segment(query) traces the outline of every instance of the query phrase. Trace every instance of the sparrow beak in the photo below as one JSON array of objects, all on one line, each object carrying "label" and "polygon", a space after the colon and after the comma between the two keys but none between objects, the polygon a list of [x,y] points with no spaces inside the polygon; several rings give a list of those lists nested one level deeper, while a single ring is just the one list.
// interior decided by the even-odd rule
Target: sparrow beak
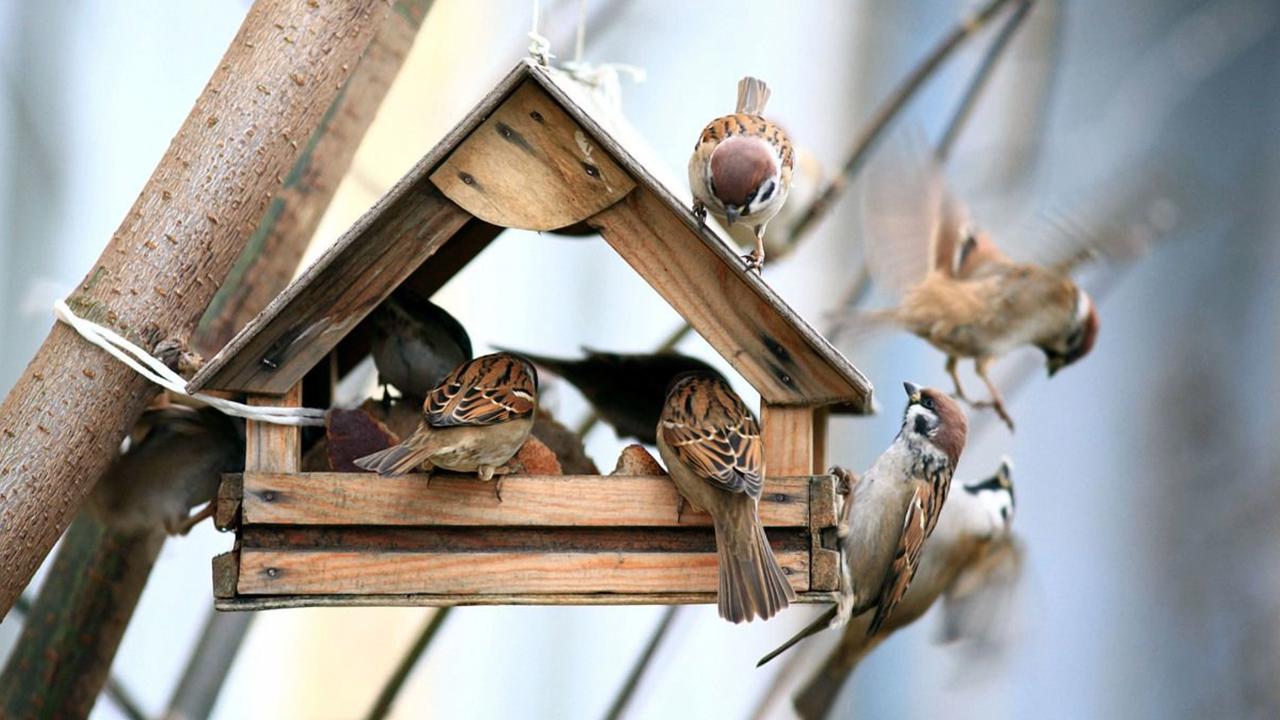
[{"label": "sparrow beak", "polygon": [[912,404],[918,403],[921,398],[921,388],[917,385],[909,381],[904,383],[904,388],[909,398],[909,402]]},{"label": "sparrow beak", "polygon": [[1060,360],[1052,359],[1047,362],[1047,371],[1048,377],[1052,378],[1064,365]]},{"label": "sparrow beak", "polygon": [[731,206],[726,208],[726,220],[728,225],[731,226],[740,218],[740,211],[736,208]]}]

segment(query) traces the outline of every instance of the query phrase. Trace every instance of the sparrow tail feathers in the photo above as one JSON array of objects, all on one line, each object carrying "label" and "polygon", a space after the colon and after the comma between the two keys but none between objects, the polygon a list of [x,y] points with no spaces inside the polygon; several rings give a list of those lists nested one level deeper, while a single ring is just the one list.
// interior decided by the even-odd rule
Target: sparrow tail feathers
[{"label": "sparrow tail feathers", "polygon": [[771,93],[766,83],[756,78],[747,76],[741,79],[738,86],[737,113],[752,115],[762,115]]},{"label": "sparrow tail feathers", "polygon": [[719,616],[735,623],[750,621],[756,617],[766,620],[785,608],[795,599],[795,595],[773,553],[756,514],[755,503],[743,502],[732,505],[728,516],[717,520],[715,528],[719,560]]}]

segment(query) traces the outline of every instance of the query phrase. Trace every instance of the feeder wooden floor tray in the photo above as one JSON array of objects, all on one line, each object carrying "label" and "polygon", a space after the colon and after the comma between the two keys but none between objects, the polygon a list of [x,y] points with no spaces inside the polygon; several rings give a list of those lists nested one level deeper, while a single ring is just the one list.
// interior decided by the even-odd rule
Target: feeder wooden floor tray
[{"label": "feeder wooden floor tray", "polygon": [[[666,476],[507,476],[499,502],[493,485],[470,477],[409,475],[390,479],[363,473],[251,473],[224,477],[215,520],[220,528],[236,530],[236,548],[213,559],[216,607],[223,610],[336,605],[619,604],[714,603],[718,564],[710,516],[689,507],[677,522],[675,488]],[[774,552],[802,602],[832,601],[838,580],[836,478],[824,475],[767,479],[759,510]]]}]

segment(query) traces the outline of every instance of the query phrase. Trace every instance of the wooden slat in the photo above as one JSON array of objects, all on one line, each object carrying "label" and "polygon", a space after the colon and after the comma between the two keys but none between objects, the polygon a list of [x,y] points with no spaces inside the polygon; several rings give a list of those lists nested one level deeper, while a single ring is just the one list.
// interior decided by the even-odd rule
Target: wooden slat
[{"label": "wooden slat", "polygon": [[[244,478],[243,519],[244,524],[376,525],[539,526],[592,527],[709,527],[710,516],[687,507],[680,523],[676,521],[677,492],[668,477],[562,476],[511,476],[503,479],[501,503],[496,497],[493,484],[466,477],[437,476],[428,484],[424,475],[384,477],[366,473],[246,473]],[[809,475],[797,477],[769,477],[760,504],[761,518],[766,527],[808,526]]]},{"label": "wooden slat", "polygon": [[[308,551],[277,551],[242,548],[238,590],[239,594],[357,594],[416,593],[470,595],[492,593],[517,594],[567,593],[644,593],[658,588],[665,592],[713,592],[717,587],[717,556],[712,553],[448,553]],[[809,554],[801,551],[782,554],[777,557],[794,589],[807,590]]]},{"label": "wooden slat", "polygon": [[239,565],[239,550],[234,550],[216,555],[212,560],[212,585],[214,597],[218,599],[230,598],[235,596],[238,582]]},{"label": "wooden slat", "polygon": [[595,143],[536,82],[529,80],[515,90],[478,128],[467,137],[431,175],[431,179],[444,194],[473,215],[497,226],[547,231],[578,223],[625,196],[636,183],[605,153],[596,151]]},{"label": "wooden slat", "polygon": [[828,430],[830,411],[830,407],[819,407],[814,410],[813,422],[812,465],[811,473],[815,475],[827,473],[829,466],[827,462],[828,446]]},{"label": "wooden slat", "polygon": [[632,194],[587,221],[599,230],[608,242],[681,316],[771,404],[815,406],[855,400],[856,387],[821,355],[810,350],[809,340],[799,328],[804,323],[758,280],[732,265],[741,263],[733,256],[727,259],[708,244],[671,209],[646,188],[637,188]]},{"label": "wooden slat", "polygon": [[223,474],[215,500],[214,525],[220,530],[229,530],[238,526],[241,518],[241,505],[243,494],[243,475],[239,473]]},{"label": "wooden slat", "polygon": [[832,475],[813,479],[810,488],[810,590],[833,591],[839,588],[841,555],[838,549],[836,526],[838,522],[839,506],[836,490],[836,480]]},{"label": "wooden slat", "polygon": [[[299,427],[274,424],[248,420],[246,424],[246,455],[245,468],[247,472],[257,471],[291,473],[299,472],[301,461],[301,435]],[[251,396],[247,399],[247,404],[261,406],[301,407],[302,391],[300,382],[289,388],[283,397],[278,398]]]},{"label": "wooden slat", "polygon": [[[519,594],[501,593],[468,595],[426,594],[372,594],[362,595],[340,594],[310,595],[240,595],[225,598],[215,597],[215,608],[220,611],[251,611],[311,607],[426,607],[516,605],[585,605],[608,606],[636,605],[711,604],[716,602],[716,593],[563,593]],[[837,593],[808,591],[797,593],[796,602],[830,604],[838,600]]]},{"label": "wooden slat", "polygon": [[[445,232],[447,226],[471,217],[446,198],[427,179],[427,174],[530,74],[527,65],[519,64],[381,199],[276,299],[200,370],[188,385],[189,390],[216,389],[279,394],[301,378],[311,365],[292,361],[269,372],[259,366],[266,351],[298,338],[308,326],[293,319],[295,313],[330,313],[328,305],[316,306],[316,297],[335,292],[360,294],[376,291],[376,298],[356,316],[343,316],[343,325],[326,324],[330,331],[307,339],[311,363],[330,351],[347,330],[421,264],[436,248],[424,246]],[[371,258],[388,258],[379,268],[384,273],[372,279],[364,265]],[[351,313],[352,307],[338,307],[343,313]],[[373,279],[376,288],[363,285]]]},{"label": "wooden slat", "polygon": [[401,195],[396,204],[361,230],[360,242],[334,248],[284,291],[246,329],[252,336],[226,363],[207,374],[197,374],[191,386],[280,395],[295,383],[407,277],[472,217],[429,185]]},{"label": "wooden slat", "polygon": [[813,472],[814,408],[799,406],[779,406],[762,402],[761,413],[761,424],[766,474],[784,476],[809,474]]}]

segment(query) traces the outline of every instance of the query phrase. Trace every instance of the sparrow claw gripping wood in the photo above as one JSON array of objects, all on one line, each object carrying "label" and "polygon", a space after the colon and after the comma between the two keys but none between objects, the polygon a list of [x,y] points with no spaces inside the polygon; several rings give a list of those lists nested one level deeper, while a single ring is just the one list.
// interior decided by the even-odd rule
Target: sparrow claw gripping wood
[{"label": "sparrow claw gripping wood", "polygon": [[[787,642],[761,660],[762,664],[802,639],[831,626],[845,624],[851,617],[869,614],[865,625],[858,624],[856,636],[858,642],[877,633],[906,595],[921,564],[926,545],[940,519],[954,472],[967,438],[967,421],[959,406],[943,391],[904,384],[909,399],[898,436],[865,473],[857,477],[852,502],[846,506],[842,526],[848,529],[840,541],[843,561],[840,598],[836,605]],[[849,478],[853,475],[836,468],[838,477]]]},{"label": "sparrow claw gripping wood", "polygon": [[867,615],[852,620],[811,678],[792,696],[795,709],[804,718],[829,717],[842,688],[863,658],[894,632],[922,618],[936,603],[942,606],[942,642],[965,640],[989,650],[991,642],[998,642],[1018,586],[1022,568],[1021,546],[1011,530],[1015,507],[1010,465],[1006,458],[994,476],[970,485],[951,481],[955,490],[943,509],[937,527],[927,543],[915,577],[896,611],[872,638],[865,633]]},{"label": "sparrow claw gripping wood", "polygon": [[715,119],[706,126],[700,135],[689,163],[689,180],[694,199],[693,211],[703,223],[708,210],[730,228],[739,222],[752,228],[756,238],[756,249],[747,262],[748,268],[759,272],[764,260],[763,237],[767,224],[782,209],[790,190],[795,155],[790,140],[783,129],[761,115],[771,94],[766,84],[756,78],[746,77],[739,82],[736,113]]},{"label": "sparrow claw gripping wood", "polygon": [[398,475],[411,472],[425,465],[460,472],[476,472],[481,480],[491,480],[498,469],[513,458],[532,431],[537,406],[537,377],[535,367],[522,357],[508,353],[494,353],[463,363],[446,376],[425,398],[420,425],[409,438],[397,445],[355,460],[356,466],[385,475]]}]

